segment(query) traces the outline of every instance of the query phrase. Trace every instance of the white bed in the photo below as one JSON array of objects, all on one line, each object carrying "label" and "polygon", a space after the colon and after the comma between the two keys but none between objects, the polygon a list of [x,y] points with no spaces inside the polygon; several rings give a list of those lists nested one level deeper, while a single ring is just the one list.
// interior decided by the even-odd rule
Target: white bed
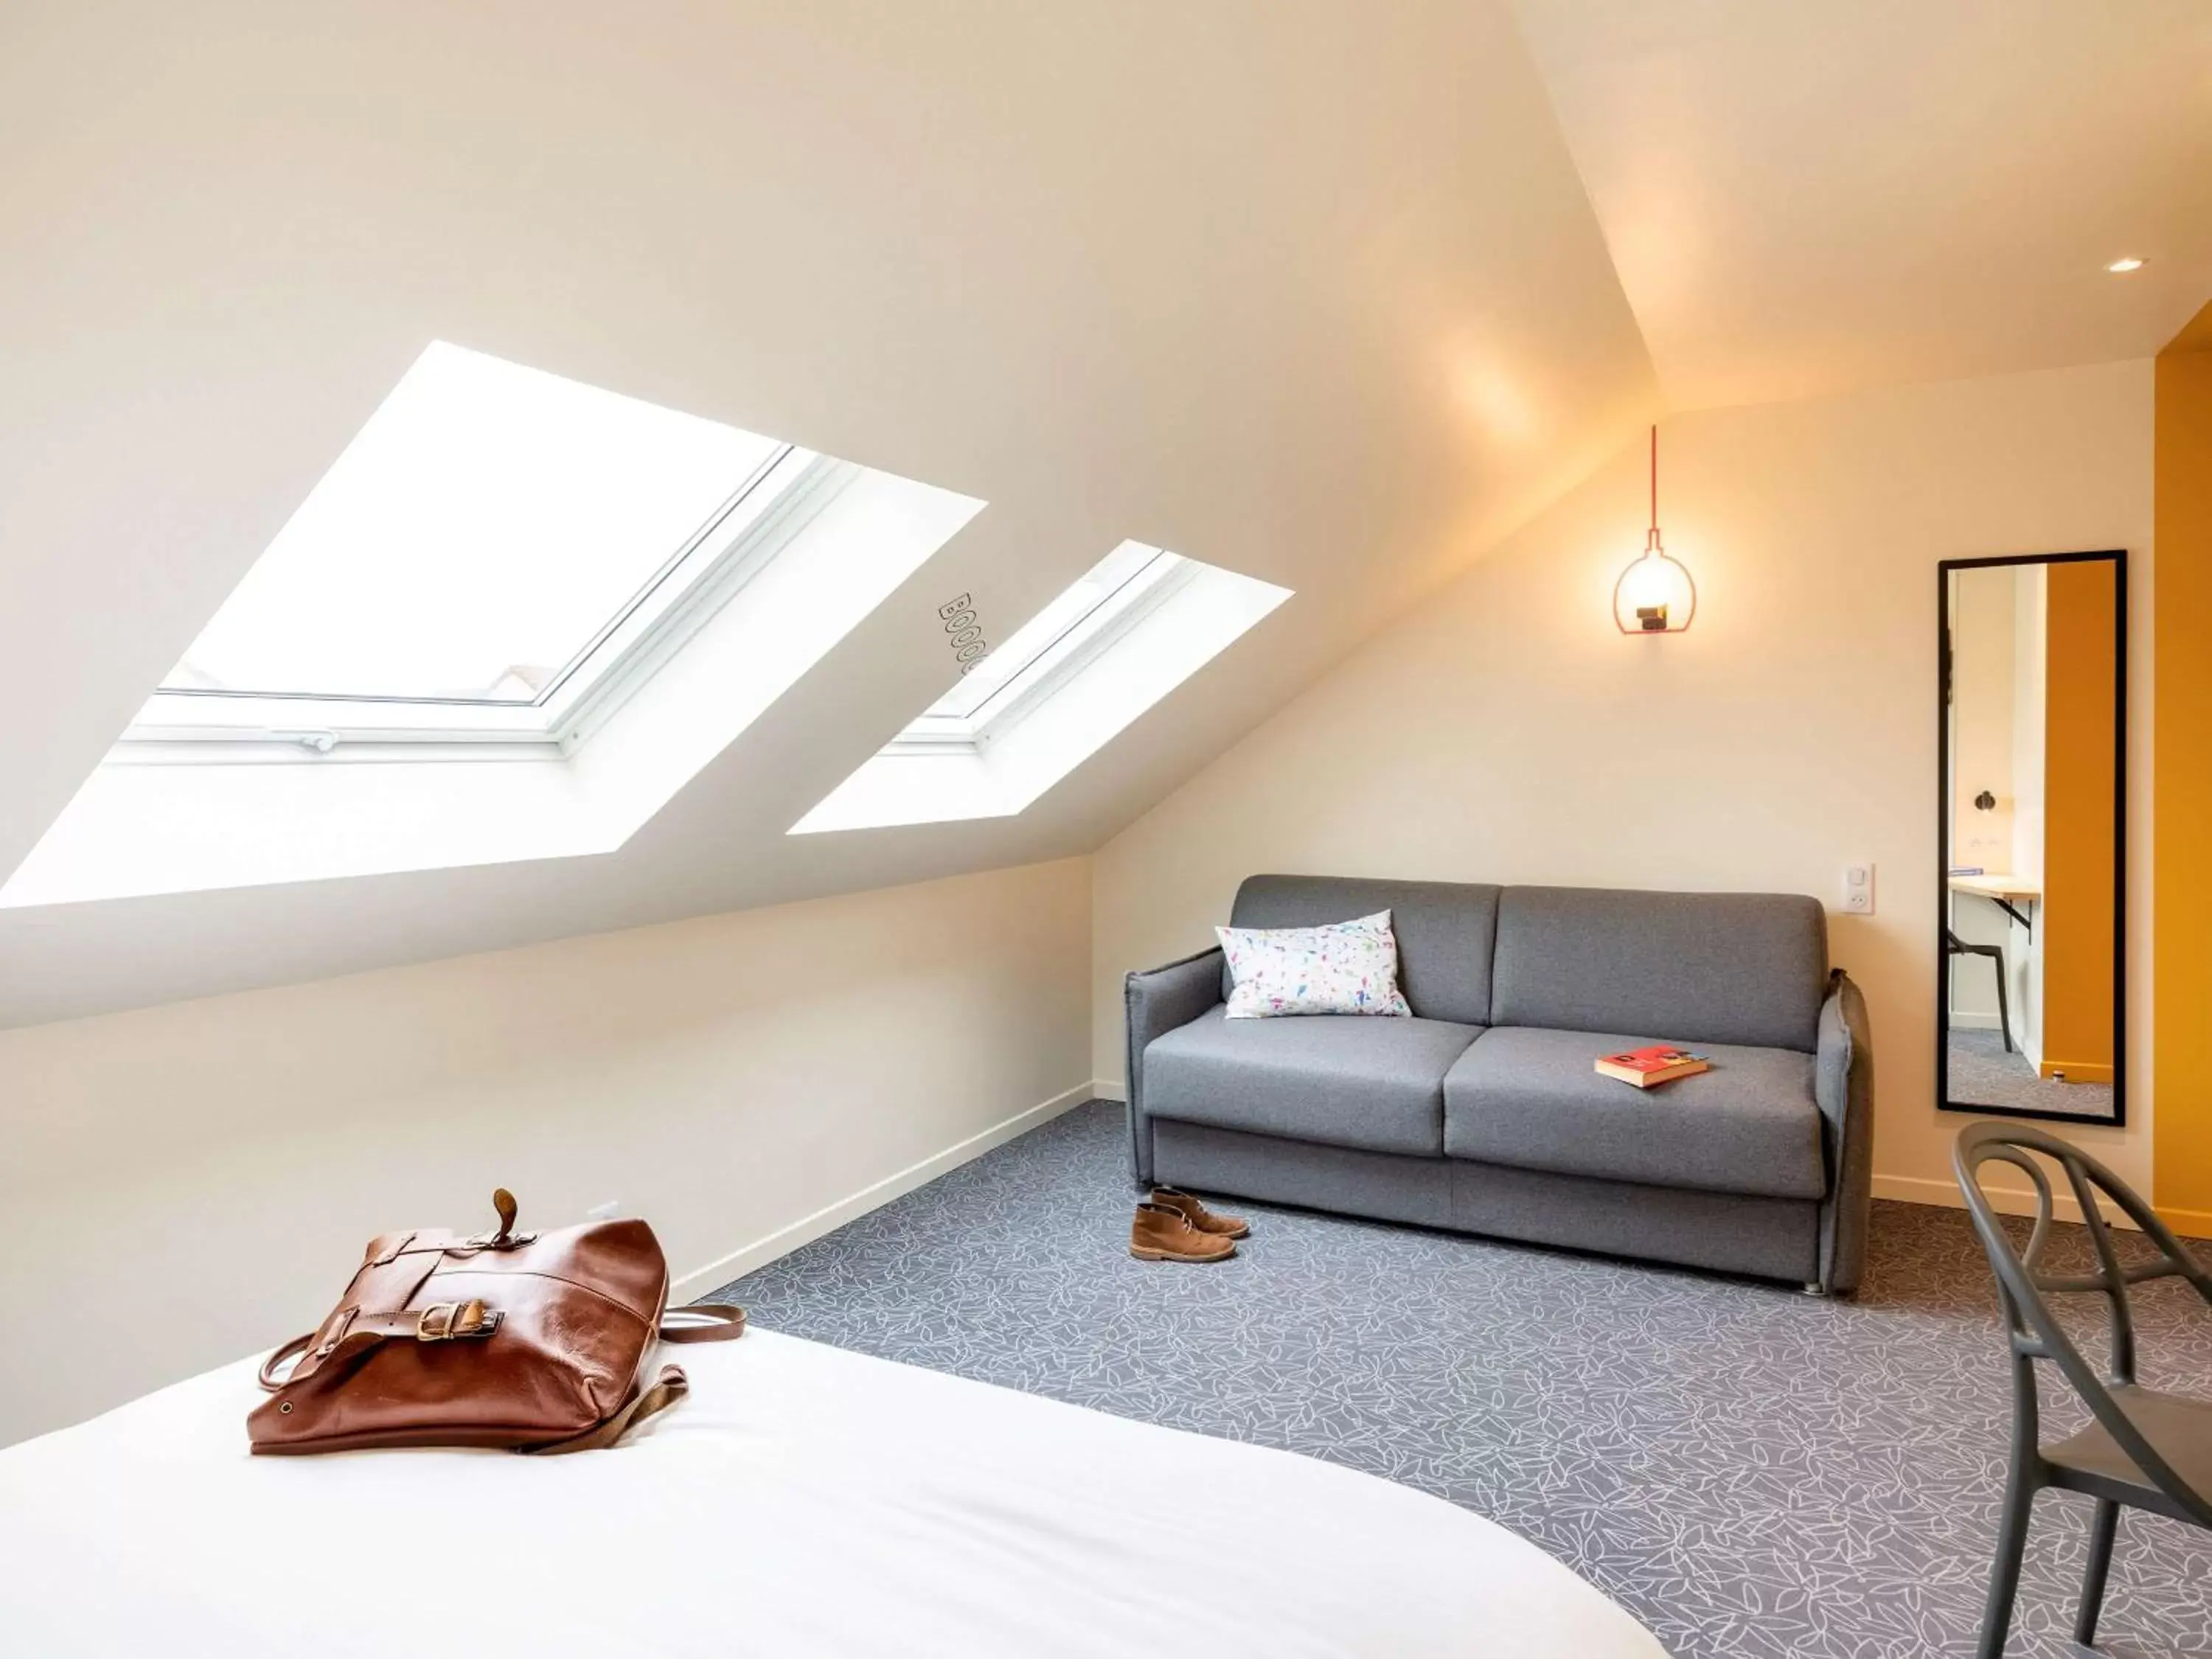
[{"label": "white bed", "polygon": [[944,1656],[944,1659],[1172,1654],[1547,1659],[1664,1659],[1657,1641],[1607,1597],[1531,1544],[1440,1499],[1298,1455],[1182,1433],[757,1330],[738,1343],[683,1350],[693,1395],[617,1449],[543,1460],[465,1451],[372,1452],[309,1458],[250,1458],[241,1418],[258,1397],[250,1362],[199,1376],[79,1426],[0,1452],[0,1650],[10,1658],[202,1659],[689,1656]]}]

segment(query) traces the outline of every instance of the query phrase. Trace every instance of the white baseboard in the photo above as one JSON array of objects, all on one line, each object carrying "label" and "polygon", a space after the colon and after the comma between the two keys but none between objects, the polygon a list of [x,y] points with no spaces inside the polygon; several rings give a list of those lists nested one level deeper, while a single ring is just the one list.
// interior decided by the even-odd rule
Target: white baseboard
[{"label": "white baseboard", "polygon": [[1097,1079],[1092,1081],[1093,1097],[1126,1105],[1127,1097],[1126,1084],[1122,1079]]},{"label": "white baseboard", "polygon": [[936,1177],[1098,1096],[1097,1084],[1086,1081],[1009,1118],[672,1280],[670,1298],[672,1304],[744,1275],[927,1183]]},{"label": "white baseboard", "polygon": [[[1873,1195],[1877,1198],[1965,1209],[1965,1200],[1954,1182],[1876,1174],[1872,1180]],[[2037,1212],[2037,1196],[2030,1188],[1984,1188],[1994,1208],[2003,1213],[2032,1216]],[[2082,1218],[2079,1204],[2069,1194],[2055,1191],[2052,1212],[2056,1218],[2079,1223]],[[2132,1230],[2134,1223],[2107,1206],[2103,1212],[2108,1222]]]}]

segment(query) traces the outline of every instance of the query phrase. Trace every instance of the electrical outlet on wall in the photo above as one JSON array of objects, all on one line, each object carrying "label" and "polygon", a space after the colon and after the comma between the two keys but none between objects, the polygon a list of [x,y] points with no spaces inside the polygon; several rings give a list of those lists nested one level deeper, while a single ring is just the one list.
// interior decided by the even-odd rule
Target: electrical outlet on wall
[{"label": "electrical outlet on wall", "polygon": [[594,1223],[615,1219],[619,1212],[620,1204],[619,1199],[610,1199],[591,1207],[586,1212],[586,1219]]},{"label": "electrical outlet on wall", "polygon": [[1870,915],[1875,912],[1875,872],[1872,861],[1856,861],[1846,864],[1842,872],[1841,908],[1846,914]]}]

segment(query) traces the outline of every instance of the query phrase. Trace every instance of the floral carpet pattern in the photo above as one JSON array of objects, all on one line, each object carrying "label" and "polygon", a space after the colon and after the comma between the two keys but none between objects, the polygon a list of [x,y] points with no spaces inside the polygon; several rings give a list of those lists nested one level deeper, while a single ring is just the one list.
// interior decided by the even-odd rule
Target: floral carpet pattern
[{"label": "floral carpet pattern", "polygon": [[[1200,1267],[1137,1262],[1125,1253],[1131,1194],[1120,1107],[1100,1102],[1075,1110],[723,1289],[765,1327],[1127,1416],[1322,1457],[1432,1492],[1507,1525],[1559,1556],[1644,1620],[1680,1659],[1894,1659],[1971,1653],[1991,1551],[2010,1409],[2006,1362],[1989,1271],[1961,1212],[1879,1203],[1867,1281],[1853,1302],[1822,1301],[1785,1287],[1257,1206],[1236,1206],[1255,1225],[1234,1261]],[[2120,1659],[2212,1659],[2212,1535],[2130,1510],[2121,1526],[2100,1650]],[[2089,1504],[2067,1493],[2039,1500],[2009,1654],[2066,1656]],[[2136,1291],[2143,1382],[2212,1395],[2212,1313],[2177,1280]],[[2055,1380],[2045,1385],[2047,1431],[2070,1428],[2078,1416]]]}]

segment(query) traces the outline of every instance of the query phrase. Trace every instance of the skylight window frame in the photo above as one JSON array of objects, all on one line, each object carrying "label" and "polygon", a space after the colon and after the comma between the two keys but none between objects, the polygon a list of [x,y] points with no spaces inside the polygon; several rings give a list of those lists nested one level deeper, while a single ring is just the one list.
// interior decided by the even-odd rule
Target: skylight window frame
[{"label": "skylight window frame", "polygon": [[[789,827],[793,836],[1015,817],[1026,811],[1294,596],[1291,588],[1183,556],[1154,562],[1161,549],[1132,540],[1124,542],[1008,639],[1020,660],[999,686],[1006,698],[951,702],[951,692],[932,704]],[[1149,580],[1120,584],[1111,561],[1131,552],[1145,555]],[[1083,594],[1083,615],[1072,622],[1059,607]],[[982,715],[981,722],[942,713],[948,706]],[[1053,635],[1040,647],[1021,637],[1030,631]],[[1092,584],[1117,580],[1108,596]]]},{"label": "skylight window frame", "polygon": [[893,757],[982,752],[1060,691],[1154,611],[1196,579],[1201,566],[1167,550],[1149,546],[1149,557],[1042,645],[966,717],[923,712],[885,744],[882,752]]},{"label": "skylight window frame", "polygon": [[[747,477],[529,702],[484,698],[258,692],[220,688],[157,688],[110,757],[126,763],[563,758],[595,731],[689,639],[784,550],[811,519],[864,469],[785,443]],[[234,712],[223,722],[189,717],[213,702]]]}]

